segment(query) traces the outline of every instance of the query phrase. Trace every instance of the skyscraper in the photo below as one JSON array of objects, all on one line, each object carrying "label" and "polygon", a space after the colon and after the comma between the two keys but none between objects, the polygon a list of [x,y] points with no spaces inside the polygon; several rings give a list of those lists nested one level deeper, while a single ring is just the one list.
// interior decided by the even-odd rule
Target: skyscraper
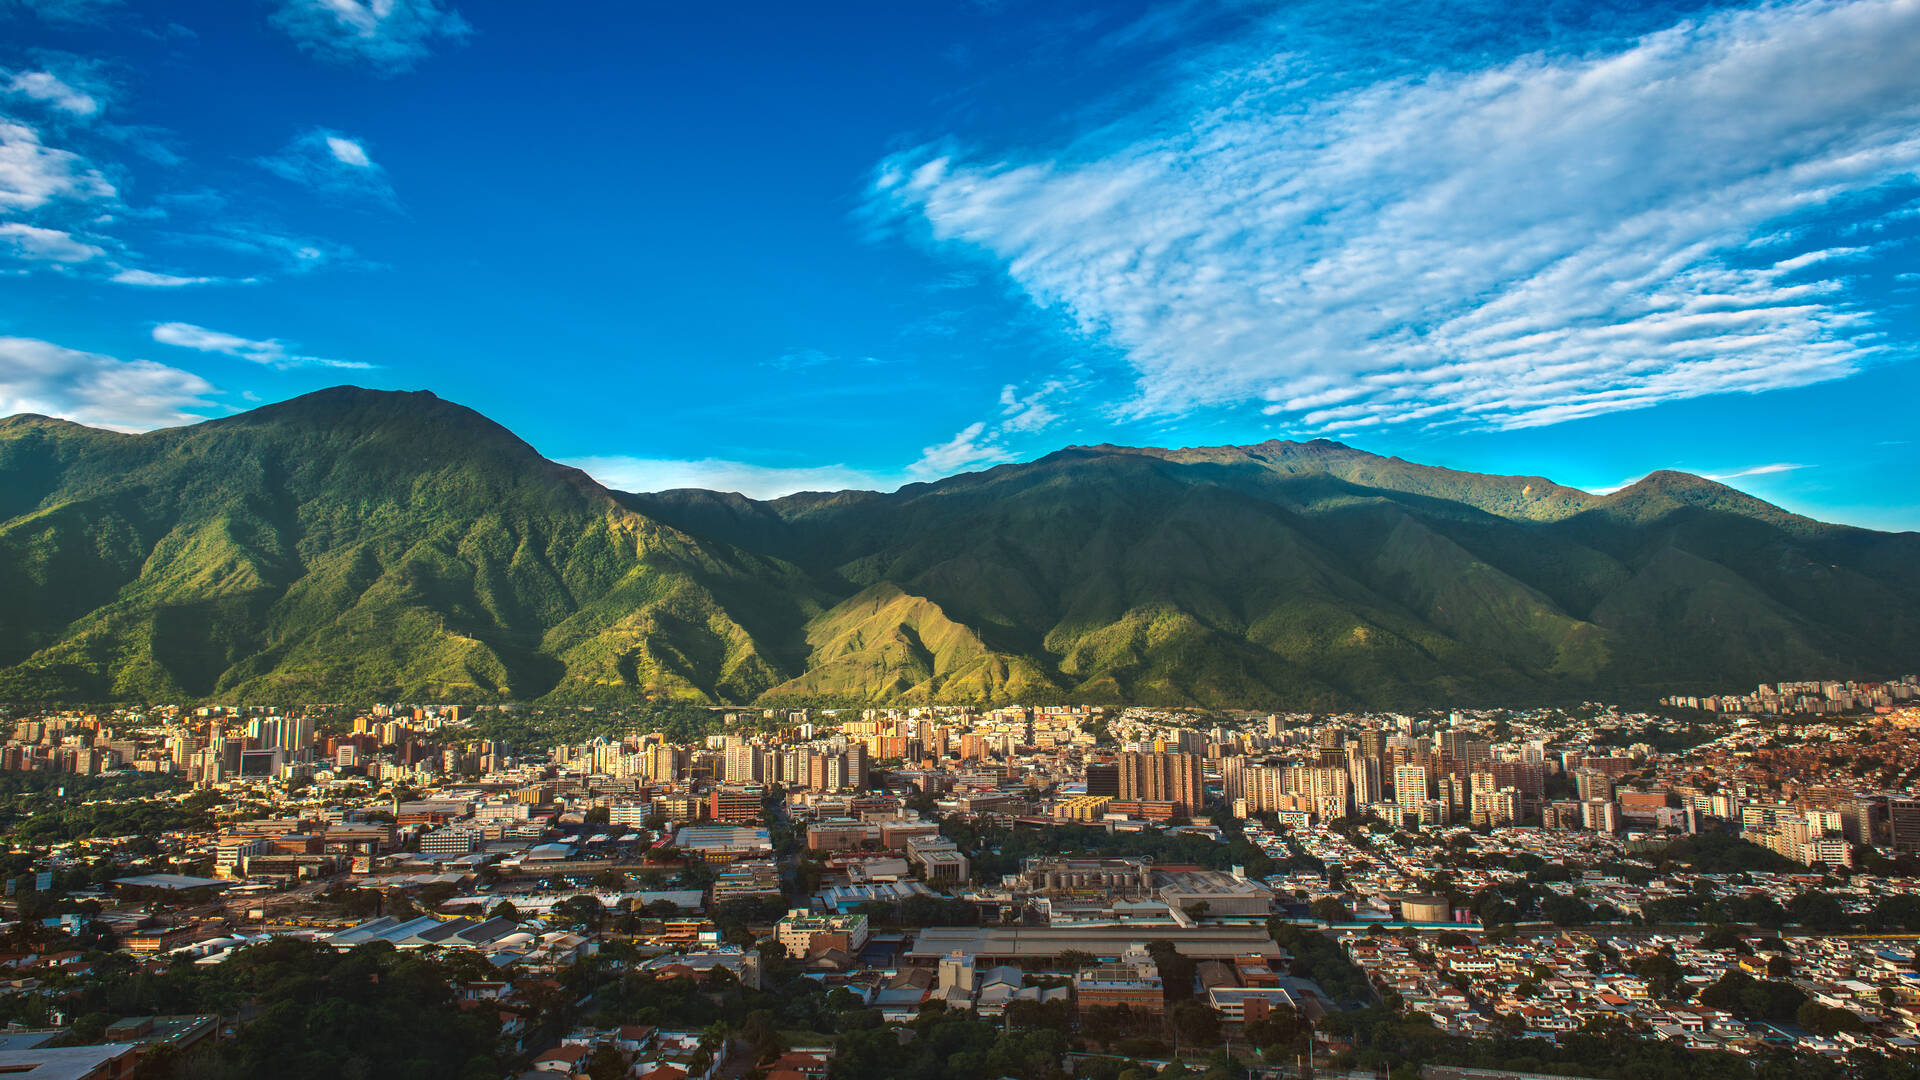
[{"label": "skyscraper", "polygon": [[1162,752],[1128,752],[1120,755],[1120,799],[1128,800],[1173,802],[1176,806],[1176,813],[1191,816],[1203,807],[1202,759],[1199,755]]},{"label": "skyscraper", "polygon": [[1395,799],[1400,806],[1412,812],[1419,812],[1423,803],[1428,799],[1430,791],[1428,773],[1424,766],[1416,764],[1399,765],[1393,770]]}]

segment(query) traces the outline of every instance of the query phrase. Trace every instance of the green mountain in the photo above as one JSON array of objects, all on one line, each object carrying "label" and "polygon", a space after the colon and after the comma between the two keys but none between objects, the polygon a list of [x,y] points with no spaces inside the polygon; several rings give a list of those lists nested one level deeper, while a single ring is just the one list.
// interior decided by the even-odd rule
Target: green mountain
[{"label": "green mountain", "polygon": [[128,437],[29,415],[0,420],[0,592],[9,598],[0,633],[0,699],[177,699],[330,700],[401,696],[468,699],[647,694],[701,700],[752,697],[783,679],[806,655],[801,626],[827,603],[804,578],[776,561],[687,535],[630,510],[584,474],[547,461],[500,426],[432,396],[341,388],[190,427]]},{"label": "green mountain", "polygon": [[130,437],[28,415],[0,422],[0,700],[188,699],[317,700],[385,698],[823,702],[1068,700],[1314,706],[1540,700],[1730,687],[1765,679],[1897,674],[1920,660],[1920,537],[1815,523],[1698,477],[1661,472],[1603,498],[1533,477],[1486,476],[1421,466],[1324,441],[1176,450],[1088,447],[887,493],[805,493],[767,502],[708,491],[620,494],[545,459],[495,423],[431,396],[338,388],[222,420]]}]

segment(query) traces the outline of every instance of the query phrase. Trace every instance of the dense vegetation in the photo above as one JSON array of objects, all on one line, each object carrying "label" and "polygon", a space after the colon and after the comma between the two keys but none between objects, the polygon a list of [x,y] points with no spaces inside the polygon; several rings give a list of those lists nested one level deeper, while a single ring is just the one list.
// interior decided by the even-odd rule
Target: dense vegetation
[{"label": "dense vegetation", "polygon": [[1603,498],[1530,477],[1485,476],[1419,466],[1323,441],[1174,451],[1085,448],[895,492],[804,494],[766,503],[702,490],[624,496],[543,458],[496,424],[431,396],[337,388],[221,420],[130,437],[33,416],[0,420],[0,665],[0,699],[494,700],[845,703],[880,700],[1141,702],[1325,707],[1433,701],[1581,700],[1599,691],[1719,690],[1760,679],[1885,674],[1920,652],[1920,538],[1817,524],[1701,478],[1661,472]]},{"label": "dense vegetation", "polygon": [[77,978],[56,977],[52,990],[67,995],[77,1042],[97,1038],[106,1025],[125,1016],[187,1014],[250,1015],[233,1039],[221,1042],[209,1056],[182,1061],[160,1055],[143,1062],[142,1080],[221,1080],[267,1076],[298,1080],[370,1080],[401,1075],[427,1080],[493,1080],[499,1075],[496,1019],[490,1011],[459,1009],[450,982],[455,973],[444,963],[424,955],[400,953],[385,945],[368,945],[341,954],[309,941],[281,938],[245,949],[223,964],[203,967],[182,961],[156,974],[144,971],[123,955],[102,956],[90,974]]},{"label": "dense vegetation", "polygon": [[1001,826],[985,820],[951,816],[941,820],[941,832],[970,856],[977,880],[996,881],[1005,874],[1017,872],[1026,858],[1049,855],[1071,855],[1097,858],[1120,857],[1148,858],[1159,865],[1196,865],[1207,869],[1224,870],[1235,865],[1243,866],[1248,874],[1257,878],[1273,872],[1272,860],[1255,846],[1236,835],[1224,843],[1197,834],[1175,834],[1157,830],[1113,832],[1094,826]]},{"label": "dense vegetation", "polygon": [[1375,999],[1373,989],[1363,972],[1352,963],[1338,943],[1329,935],[1311,929],[1290,925],[1275,918],[1269,921],[1268,928],[1274,939],[1289,955],[1288,974],[1313,981],[1337,1004],[1366,1004]]},{"label": "dense vegetation", "polygon": [[168,831],[199,828],[205,824],[208,810],[220,802],[219,795],[204,792],[178,799],[169,797],[183,786],[172,778],[138,775],[101,778],[33,771],[0,771],[0,835],[13,843],[29,847],[100,837],[152,837]]},{"label": "dense vegetation", "polygon": [[1654,857],[1656,872],[1685,871],[1706,874],[1723,874],[1747,872],[1780,873],[1799,873],[1807,871],[1805,866],[1735,835],[1722,833],[1702,833],[1679,838],[1666,845]]}]

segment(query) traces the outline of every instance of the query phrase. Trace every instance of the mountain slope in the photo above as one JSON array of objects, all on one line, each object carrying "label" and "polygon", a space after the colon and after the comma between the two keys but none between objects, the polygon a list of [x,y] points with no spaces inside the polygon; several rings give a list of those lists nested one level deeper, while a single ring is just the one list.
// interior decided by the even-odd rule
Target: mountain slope
[{"label": "mountain slope", "polygon": [[1645,693],[1770,679],[1903,672],[1920,660],[1920,538],[1814,523],[1702,478],[1662,472],[1604,498],[1532,477],[1486,477],[1417,465],[1322,441],[1176,450],[1085,447],[890,493],[808,493],[765,502],[691,491],[625,497],[661,520],[803,566],[830,593],[889,582],[930,599],[996,649],[1027,657],[1070,697],[1145,702],[1282,702],[1305,705],[1563,697],[1606,691]]},{"label": "mountain slope", "polygon": [[13,500],[0,531],[0,588],[17,601],[0,639],[0,698],[253,697],[326,699],[344,695],[512,697],[625,691],[694,697],[749,697],[788,677],[803,645],[788,629],[818,605],[797,577],[774,561],[686,536],[627,509],[582,473],[555,465],[490,421],[432,395],[330,390],[227,419],[139,436],[107,435],[37,418],[13,418],[0,427],[0,473]]},{"label": "mountain slope", "polygon": [[1170,450],[1088,446],[893,492],[805,493],[765,502],[713,491],[619,494],[544,458],[495,423],[431,396],[339,388],[193,427],[128,436],[34,416],[0,420],[0,700],[404,698],[837,702],[1069,700],[1314,707],[1551,699],[1723,687],[1761,679],[1880,675],[1910,670],[1920,658],[1920,538],[1815,523],[1700,477],[1662,472],[1603,498],[1533,477],[1482,476],[1417,465],[1324,441]]}]

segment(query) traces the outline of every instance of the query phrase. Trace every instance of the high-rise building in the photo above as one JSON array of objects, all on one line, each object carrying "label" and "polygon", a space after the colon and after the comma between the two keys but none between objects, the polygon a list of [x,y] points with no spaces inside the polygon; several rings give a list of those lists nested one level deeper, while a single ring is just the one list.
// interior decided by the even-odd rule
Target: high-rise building
[{"label": "high-rise building", "polygon": [[1359,734],[1359,743],[1361,756],[1377,760],[1384,759],[1387,735],[1383,730],[1376,728],[1365,728]]},{"label": "high-rise building", "polygon": [[1601,771],[1583,768],[1575,772],[1574,777],[1577,795],[1582,801],[1601,800],[1609,800],[1613,797],[1614,785],[1613,777]]},{"label": "high-rise building", "polygon": [[1894,798],[1889,800],[1888,811],[1892,845],[1897,849],[1909,851],[1920,850],[1920,799],[1910,798]]},{"label": "high-rise building", "polygon": [[1223,799],[1229,807],[1245,796],[1245,772],[1246,758],[1239,756],[1232,756],[1221,759],[1220,769],[1223,791]]},{"label": "high-rise building", "polygon": [[1382,766],[1380,758],[1363,755],[1358,745],[1350,745],[1346,765],[1355,804],[1364,806],[1380,801],[1384,797]]},{"label": "high-rise building", "polygon": [[1417,764],[1405,764],[1393,768],[1395,800],[1400,806],[1410,811],[1419,812],[1421,806],[1430,796],[1429,776],[1425,766]]},{"label": "high-rise building", "polygon": [[761,779],[755,746],[736,736],[728,736],[728,742],[723,751],[723,766],[724,780],[729,783],[740,784],[754,783]]},{"label": "high-rise building", "polygon": [[1120,792],[1120,765],[1112,762],[1096,762],[1086,765],[1087,795],[1094,796],[1118,797]]},{"label": "high-rise building", "polygon": [[846,760],[845,769],[846,785],[857,790],[864,790],[867,786],[867,781],[869,764],[867,747],[863,744],[856,743],[849,746],[845,756]]},{"label": "high-rise building", "polygon": [[1177,814],[1192,815],[1202,809],[1204,804],[1202,758],[1196,754],[1156,752],[1130,752],[1119,755],[1120,800],[1174,802]]}]

